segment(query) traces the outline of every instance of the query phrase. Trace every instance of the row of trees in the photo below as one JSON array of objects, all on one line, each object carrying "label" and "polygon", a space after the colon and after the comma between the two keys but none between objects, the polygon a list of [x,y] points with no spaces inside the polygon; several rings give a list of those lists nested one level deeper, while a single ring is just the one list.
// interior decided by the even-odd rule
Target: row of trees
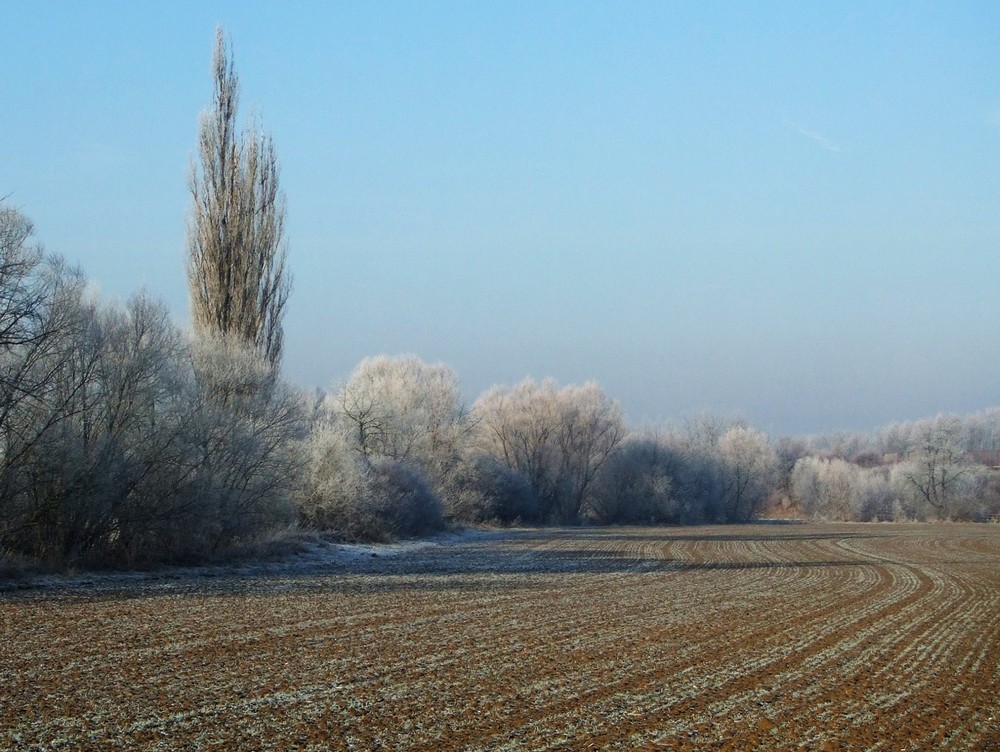
[{"label": "row of trees", "polygon": [[1000,410],[894,425],[870,436],[772,441],[749,425],[705,416],[677,429],[654,432],[628,431],[617,403],[593,383],[570,387],[529,379],[512,387],[493,387],[466,408],[455,372],[412,356],[366,358],[340,386],[321,396],[303,394],[282,382],[265,350],[234,337],[184,334],[171,322],[163,306],[142,293],[122,305],[104,303],[88,291],[84,276],[33,244],[31,223],[15,209],[0,207],[0,546],[6,553],[57,564],[104,563],[129,566],[158,561],[199,560],[250,547],[297,524],[357,539],[381,539],[436,531],[450,522],[617,524],[739,522],[777,507],[789,514],[844,520],[983,519],[998,512],[997,474],[982,461],[1000,450]]},{"label": "row of trees", "polygon": [[645,524],[747,521],[771,506],[796,514],[836,519],[983,518],[998,512],[996,477],[982,465],[985,450],[1000,450],[1000,411],[891,426],[877,435],[774,441],[744,423],[705,416],[678,430],[628,432],[617,403],[594,384],[560,386],[548,379],[489,389],[467,409],[452,370],[411,356],[366,358],[339,387],[321,396],[300,394],[281,380],[282,318],[290,291],[283,234],[285,204],[272,140],[253,122],[241,132],[237,129],[238,80],[220,29],[213,57],[213,104],[201,119],[197,163],[191,167],[188,277],[193,325],[190,335],[177,329],[161,304],[141,293],[122,305],[105,303],[88,291],[84,275],[35,245],[30,220],[0,201],[0,554],[56,564],[135,565],[163,561],[189,561],[229,554],[301,525],[360,540],[429,533],[452,522]]},{"label": "row of trees", "polygon": [[459,521],[579,521],[593,492],[598,473],[625,436],[619,407],[594,384],[559,389],[554,382],[526,380],[512,389],[497,387],[487,392],[468,411],[463,407],[455,374],[443,365],[429,365],[412,356],[392,358],[382,356],[363,360],[342,387],[321,401],[311,441],[311,465],[306,518],[360,532],[369,528],[370,504],[365,493],[341,494],[336,489],[357,489],[389,472],[415,482],[413,500],[420,500],[426,523],[447,518]]},{"label": "row of trees", "polygon": [[684,523],[738,521],[753,518],[774,490],[778,477],[778,456],[762,433],[744,425],[707,419],[692,424],[692,430],[655,435],[628,433],[618,404],[593,383],[560,387],[555,382],[526,380],[513,387],[492,387],[468,409],[463,406],[456,377],[445,365],[427,365],[414,356],[380,357],[363,360],[342,386],[320,400],[308,442],[308,466],[300,513],[309,524],[362,536],[415,533],[439,526],[443,521],[560,524]]},{"label": "row of trees", "polygon": [[[311,524],[363,535],[422,532],[446,520],[574,524],[683,524],[745,521],[766,514],[848,521],[952,519],[985,520],[1000,512],[1000,474],[994,469],[1000,449],[1000,410],[893,425],[875,434],[774,440],[740,421],[704,415],[679,428],[654,432],[627,431],[617,404],[595,384],[561,387],[552,382],[527,380],[513,387],[493,387],[465,410],[454,374],[442,365],[428,365],[413,357],[379,357],[363,361],[346,382],[322,400],[310,438],[308,502],[300,511]],[[396,479],[396,519],[384,507],[387,474]],[[403,494],[398,478],[411,484]]]},{"label": "row of trees", "polygon": [[841,435],[799,444],[789,480],[791,495],[806,514],[816,517],[845,520],[952,519],[984,520],[1000,513],[1000,472],[1000,409],[991,409],[967,416],[943,415],[919,421],[893,424],[872,435]]},{"label": "row of trees", "polygon": [[289,522],[295,517],[290,495],[297,461],[291,443],[306,427],[299,396],[272,378],[271,369],[251,351],[232,341],[204,337],[191,341],[171,322],[164,307],[141,293],[122,306],[104,303],[88,292],[83,275],[31,244],[31,224],[15,210],[0,207],[0,545],[9,552],[52,562],[114,562],[132,565],[146,560],[200,558],[237,547],[266,528]]}]

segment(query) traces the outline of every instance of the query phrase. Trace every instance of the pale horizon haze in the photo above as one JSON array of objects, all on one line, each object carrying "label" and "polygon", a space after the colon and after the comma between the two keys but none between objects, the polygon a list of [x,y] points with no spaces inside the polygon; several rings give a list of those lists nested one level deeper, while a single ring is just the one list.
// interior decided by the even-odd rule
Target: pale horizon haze
[{"label": "pale horizon haze", "polygon": [[491,384],[550,377],[563,384],[595,380],[620,402],[632,426],[676,422],[702,411],[739,415],[772,435],[864,430],[944,412],[967,413],[999,404],[1000,346],[1000,5],[993,3],[370,2],[366,3],[75,2],[0,0],[4,39],[0,52],[0,195],[35,222],[37,241],[81,268],[106,297],[123,300],[144,286],[186,327],[185,228],[189,207],[187,180],[201,112],[211,101],[210,61],[216,25],[229,37],[241,85],[241,120],[254,112],[275,141],[288,208],[287,242],[294,285],[285,320],[284,374],[299,387],[331,387],[367,355],[409,353],[454,367],[470,402]]}]

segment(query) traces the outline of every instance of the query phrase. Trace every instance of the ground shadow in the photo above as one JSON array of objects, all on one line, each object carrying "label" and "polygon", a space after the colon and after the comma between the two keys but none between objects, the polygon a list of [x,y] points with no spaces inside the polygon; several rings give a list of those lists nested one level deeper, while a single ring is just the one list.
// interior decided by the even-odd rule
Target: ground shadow
[{"label": "ground shadow", "polygon": [[[332,545],[281,562],[243,567],[195,567],[134,575],[86,576],[55,582],[15,583],[7,590],[0,589],[0,602],[23,599],[123,599],[176,596],[243,596],[272,593],[362,593],[398,591],[508,590],[545,587],[544,576],[634,574],[639,577],[676,576],[699,571],[777,570],[873,566],[873,562],[859,559],[794,560],[790,561],[686,560],[606,547],[588,547],[588,542],[667,543],[682,542],[786,542],[888,537],[884,534],[815,531],[773,535],[763,526],[745,533],[727,532],[690,534],[680,529],[651,529],[648,534],[640,529],[595,528],[512,530],[478,535],[468,540],[448,541],[401,552],[392,549],[348,550]],[[573,540],[581,545],[564,545]]]}]

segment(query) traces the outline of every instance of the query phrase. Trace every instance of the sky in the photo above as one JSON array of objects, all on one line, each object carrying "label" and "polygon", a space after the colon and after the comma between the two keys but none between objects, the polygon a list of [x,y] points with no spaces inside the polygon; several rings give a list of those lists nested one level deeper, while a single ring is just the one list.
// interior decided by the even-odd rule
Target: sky
[{"label": "sky", "polygon": [[145,287],[186,327],[185,228],[190,202],[187,181],[201,112],[211,99],[210,59],[217,25],[231,40],[245,117],[254,113],[275,141],[288,208],[287,242],[294,287],[285,319],[285,374],[301,387],[332,387],[366,355],[411,353],[455,368],[469,402],[492,384],[513,384],[528,376],[578,384],[593,379],[619,401],[631,425],[653,426],[707,412],[739,416],[774,435],[863,430],[944,412],[971,412],[1000,403],[1000,6],[994,2],[433,2],[151,2],[0,0],[5,39],[0,48],[0,194],[34,221],[38,241],[82,268],[107,298],[120,300]]}]

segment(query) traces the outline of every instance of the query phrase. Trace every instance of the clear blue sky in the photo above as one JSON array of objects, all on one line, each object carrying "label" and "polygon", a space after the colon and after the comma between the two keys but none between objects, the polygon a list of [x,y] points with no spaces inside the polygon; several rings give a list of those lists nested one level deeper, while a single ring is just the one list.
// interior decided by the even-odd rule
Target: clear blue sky
[{"label": "clear blue sky", "polygon": [[186,176],[200,112],[210,100],[209,62],[216,24],[231,36],[246,114],[252,106],[276,141],[289,208],[288,240],[295,285],[286,320],[286,374],[302,386],[328,386],[368,354],[409,352],[454,366],[470,399],[493,383],[513,383],[528,375],[573,382],[595,379],[620,401],[633,424],[682,419],[701,409],[738,414],[774,434],[869,429],[893,420],[997,405],[1000,366],[1000,6],[995,2],[922,3],[454,2],[359,3],[55,2],[0,0],[4,37],[0,50],[0,193],[34,220],[45,247],[80,264],[108,296],[124,298],[143,285],[187,323],[183,230],[188,207]]}]

